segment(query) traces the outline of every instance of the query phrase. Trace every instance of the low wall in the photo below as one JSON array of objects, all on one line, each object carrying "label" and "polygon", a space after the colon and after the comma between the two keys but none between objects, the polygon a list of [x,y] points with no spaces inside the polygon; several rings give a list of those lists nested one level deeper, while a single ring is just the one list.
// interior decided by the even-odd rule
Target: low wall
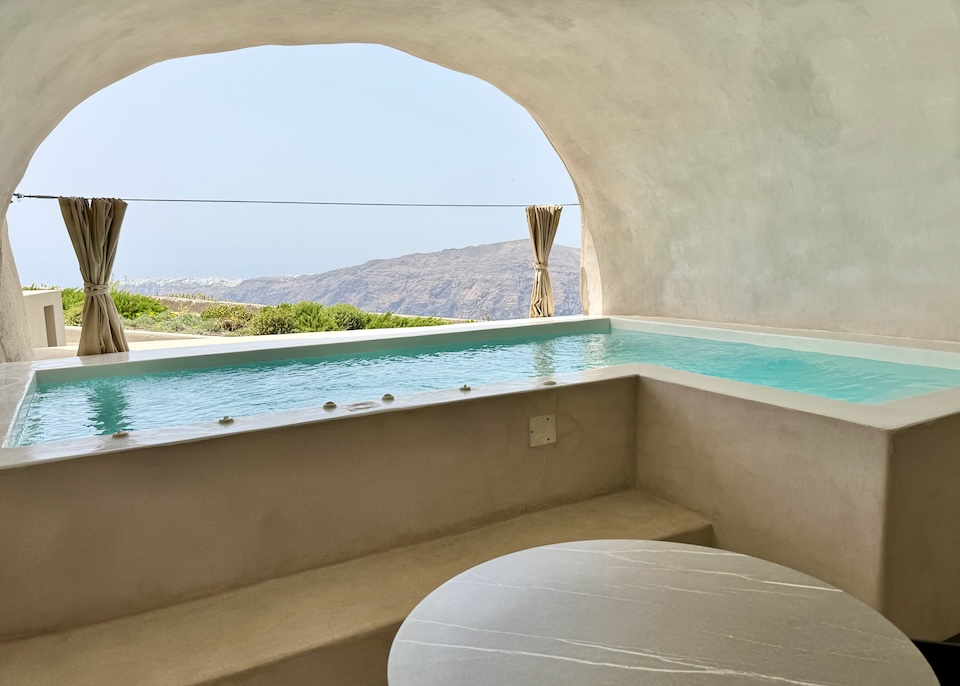
[{"label": "low wall", "polygon": [[652,379],[642,379],[638,386],[637,485],[708,517],[715,527],[715,542],[719,547],[760,557],[802,571],[841,588],[876,608],[879,604],[887,440],[885,432],[847,422]]},{"label": "low wall", "polygon": [[833,584],[876,608],[910,637],[941,641],[960,632],[960,535],[956,530],[960,517],[960,416],[945,417],[902,429],[886,429],[644,377],[638,383],[637,486],[701,514],[714,524],[715,545],[783,564]]},{"label": "low wall", "polygon": [[[636,377],[630,377],[378,414],[363,415],[172,445],[126,450],[0,471],[0,623],[0,640],[123,616],[231,587],[332,563],[554,505],[631,487],[634,481]],[[529,448],[529,417],[556,413],[557,442]]]},{"label": "low wall", "polygon": [[[167,340],[206,339],[212,337],[200,335],[165,332],[146,331],[126,328],[124,332],[128,342],[135,342]],[[65,326],[66,344],[70,344],[79,343],[81,330],[80,326]]]},{"label": "low wall", "polygon": [[64,315],[62,305],[62,297],[59,290],[46,289],[48,290],[23,290],[24,307],[26,312],[28,332],[31,346],[37,348],[61,346],[66,344]]},{"label": "low wall", "polygon": [[910,636],[930,640],[940,640],[960,633],[960,491],[960,416],[954,415],[903,429],[893,433],[890,450],[883,564],[883,613]]},{"label": "low wall", "polygon": [[170,309],[176,312],[187,311],[199,314],[208,308],[219,305],[226,305],[231,306],[238,305],[242,306],[252,312],[257,312],[265,306],[261,304],[241,303],[227,301],[204,299],[199,299],[159,295],[153,296]]}]

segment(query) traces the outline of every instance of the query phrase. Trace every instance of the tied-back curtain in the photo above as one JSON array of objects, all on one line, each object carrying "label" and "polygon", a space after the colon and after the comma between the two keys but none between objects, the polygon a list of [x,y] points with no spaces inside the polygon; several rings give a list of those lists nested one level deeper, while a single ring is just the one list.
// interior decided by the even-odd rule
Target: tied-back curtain
[{"label": "tied-back curtain", "polygon": [[60,197],[58,202],[77,257],[84,284],[85,297],[82,316],[82,325],[78,355],[89,355],[120,352],[127,352],[129,348],[116,306],[111,297],[109,282],[117,249],[120,229],[127,205],[120,199],[102,199],[68,198]]},{"label": "tied-back curtain", "polygon": [[557,232],[562,206],[556,205],[535,206],[526,207],[527,220],[535,258],[534,266],[535,270],[529,313],[530,318],[552,317],[554,313],[554,299],[548,269],[548,259]]}]

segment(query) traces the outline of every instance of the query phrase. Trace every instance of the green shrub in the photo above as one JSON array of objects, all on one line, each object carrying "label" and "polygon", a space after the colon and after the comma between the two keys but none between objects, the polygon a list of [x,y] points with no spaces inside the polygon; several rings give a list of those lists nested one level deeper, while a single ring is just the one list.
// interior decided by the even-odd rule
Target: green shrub
[{"label": "green shrub", "polygon": [[[142,315],[159,314],[167,311],[167,306],[156,299],[149,296],[122,290],[115,287],[110,289],[110,296],[117,307],[121,319],[135,320]],[[86,298],[82,288],[64,288],[60,293],[60,299],[63,304],[63,318],[68,326],[80,326],[83,309],[83,302]]]},{"label": "green shrub", "polygon": [[451,323],[440,318],[432,317],[414,316],[416,317],[402,317],[398,318],[406,320],[401,326],[431,326],[446,325]]},{"label": "green shrub", "polygon": [[80,326],[82,323],[83,301],[82,300],[73,304],[68,308],[64,310],[64,317],[65,325],[70,326]]},{"label": "green shrub", "polygon": [[62,304],[65,313],[72,307],[78,303],[82,305],[85,297],[82,288],[75,288],[69,287],[62,289],[61,294]]},{"label": "green shrub", "polygon": [[214,321],[218,324],[221,330],[230,332],[237,331],[249,323],[255,314],[242,305],[223,304],[219,304],[208,307],[201,311],[200,315],[203,319]]},{"label": "green shrub", "polygon": [[195,300],[214,300],[214,298],[210,298],[205,294],[201,292],[196,292],[194,293],[169,293],[167,297],[174,298],[186,299]]},{"label": "green shrub", "polygon": [[[154,315],[167,312],[168,308],[155,298],[125,291],[113,286],[110,293],[120,316],[124,320],[135,320],[144,315]],[[65,324],[70,325],[81,325],[83,303],[86,297],[82,288],[66,288],[61,290],[61,296],[64,312]]]},{"label": "green shrub", "polygon": [[297,331],[296,320],[292,306],[284,304],[276,307],[268,306],[263,308],[253,316],[248,325],[250,332],[255,335],[268,335],[293,333]]},{"label": "green shrub", "polygon": [[217,320],[221,330],[225,332],[236,332],[244,328],[252,319],[256,313],[242,306],[236,305],[228,308],[227,316]]},{"label": "green shrub", "polygon": [[155,298],[129,292],[113,287],[110,294],[121,317],[125,319],[135,319],[143,315],[158,314],[168,311],[168,308]]},{"label": "green shrub", "polygon": [[[118,288],[114,284],[111,294],[126,328],[166,332],[180,332],[207,335],[213,334],[260,335],[369,329],[398,328],[444,325],[446,321],[433,317],[404,317],[386,313],[377,314],[366,312],[352,305],[341,303],[328,307],[312,301],[301,301],[295,304],[287,303],[266,307],[254,312],[239,304],[223,303],[209,306],[199,314],[188,312],[173,313],[156,298],[132,293]],[[81,288],[66,288],[61,291],[66,325],[81,325],[84,294]],[[38,288],[32,285],[23,289]]]},{"label": "green shrub", "polygon": [[183,312],[177,313],[170,310],[155,314],[143,314],[131,319],[124,318],[123,323],[125,328],[140,330],[170,333],[209,334],[219,332],[219,324],[213,320],[203,319],[200,315],[190,312]]},{"label": "green shrub", "polygon": [[329,309],[318,303],[309,301],[300,301],[292,307],[296,326],[298,332],[319,332],[340,330],[339,325],[330,313]]},{"label": "green shrub", "polygon": [[327,308],[328,313],[333,319],[340,330],[357,330],[366,328],[371,315],[356,307],[345,303],[340,303]]},{"label": "green shrub", "polygon": [[369,319],[366,328],[370,329],[391,328],[399,328],[442,325],[448,323],[443,320],[435,317],[403,316],[397,316],[388,312],[381,314],[372,314]]}]

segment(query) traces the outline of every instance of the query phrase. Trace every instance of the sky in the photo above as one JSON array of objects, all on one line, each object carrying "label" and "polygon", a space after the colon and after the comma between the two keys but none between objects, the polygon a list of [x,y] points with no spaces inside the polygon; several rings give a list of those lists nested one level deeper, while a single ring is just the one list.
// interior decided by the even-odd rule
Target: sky
[{"label": "sky", "polygon": [[[574,186],[562,163],[538,125],[524,109],[490,84],[382,46],[350,44],[302,47],[265,47],[179,59],[153,65],[100,91],[74,109],[40,146],[17,191],[23,193],[93,197],[206,198],[383,202],[530,204],[578,202]],[[131,203],[124,220],[113,277],[245,277],[313,273],[411,253],[528,238],[524,209],[313,207]],[[10,240],[22,282],[64,286],[81,283],[76,261],[56,201],[23,199],[9,206]],[[578,206],[563,209],[556,244],[580,247],[580,224]]]}]

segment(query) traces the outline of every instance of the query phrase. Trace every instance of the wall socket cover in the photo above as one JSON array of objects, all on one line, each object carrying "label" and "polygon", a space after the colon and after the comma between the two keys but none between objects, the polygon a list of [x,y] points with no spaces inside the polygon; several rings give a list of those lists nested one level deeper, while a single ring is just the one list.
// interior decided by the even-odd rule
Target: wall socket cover
[{"label": "wall socket cover", "polygon": [[530,447],[534,447],[556,443],[556,419],[554,414],[530,417],[529,424]]}]

